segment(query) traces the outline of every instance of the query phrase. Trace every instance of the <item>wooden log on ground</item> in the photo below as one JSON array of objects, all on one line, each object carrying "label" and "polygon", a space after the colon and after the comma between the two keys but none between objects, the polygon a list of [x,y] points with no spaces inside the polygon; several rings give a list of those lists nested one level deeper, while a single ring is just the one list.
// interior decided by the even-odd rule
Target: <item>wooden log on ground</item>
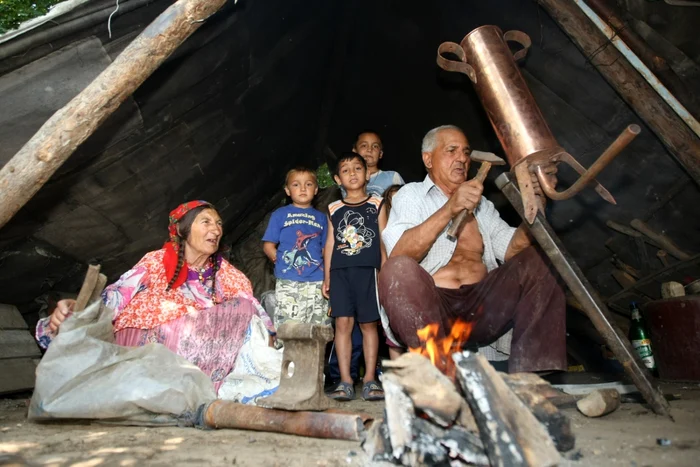
[{"label": "wooden log on ground", "polygon": [[66,105],[55,113],[21,149],[17,154],[0,169],[0,190],[3,194],[3,202],[0,206],[0,229],[4,226],[49,179],[66,160],[120,105],[130,95],[210,16],[220,9],[227,0],[178,0],[160,15],[89,85]]},{"label": "wooden log on ground", "polygon": [[453,359],[457,367],[457,375],[476,420],[483,443],[492,466],[551,466],[559,464],[561,459],[554,444],[545,430],[535,417],[483,356],[468,352],[452,354]]},{"label": "wooden log on ground", "polygon": [[585,415],[589,417],[599,417],[612,412],[620,406],[620,395],[616,389],[601,389],[593,391],[577,402],[577,408]]},{"label": "wooden log on ground", "polygon": [[700,140],[678,115],[670,108],[626,59],[595,26],[591,20],[584,14],[574,2],[554,0],[536,0],[542,6],[579,48],[584,55],[635,112],[653,131],[669,151],[688,172],[695,182],[700,185]]}]

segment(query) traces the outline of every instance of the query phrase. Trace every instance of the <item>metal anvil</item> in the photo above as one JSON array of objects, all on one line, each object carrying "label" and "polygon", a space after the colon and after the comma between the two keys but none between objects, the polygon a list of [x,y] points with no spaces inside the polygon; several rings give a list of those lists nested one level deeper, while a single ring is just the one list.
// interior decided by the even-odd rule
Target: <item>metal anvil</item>
[{"label": "metal anvil", "polygon": [[[556,141],[543,116],[515,61],[524,57],[531,44],[529,36],[519,31],[509,31],[504,34],[497,26],[482,26],[468,33],[460,44],[445,42],[438,47],[437,63],[444,70],[465,73],[472,82],[500,142],[518,182],[520,189],[527,221],[531,224],[542,205],[537,202],[530,173],[535,173],[545,195],[554,200],[569,199],[589,183],[593,183],[597,193],[607,201],[615,205],[614,197],[594,178],[642,130],[638,125],[629,125],[587,171]],[[560,193],[546,174],[549,166],[564,161],[582,176],[570,187]],[[515,41],[524,47],[513,55],[506,41]],[[455,54],[458,60],[450,60],[442,56],[447,53]]]},{"label": "metal anvil", "polygon": [[286,322],[279,327],[277,336],[284,342],[283,358],[279,388],[274,394],[258,401],[258,405],[264,407],[298,411],[303,410],[317,411],[340,407],[339,403],[325,395],[323,378],[325,347],[333,338],[334,334],[331,326],[292,322]]}]

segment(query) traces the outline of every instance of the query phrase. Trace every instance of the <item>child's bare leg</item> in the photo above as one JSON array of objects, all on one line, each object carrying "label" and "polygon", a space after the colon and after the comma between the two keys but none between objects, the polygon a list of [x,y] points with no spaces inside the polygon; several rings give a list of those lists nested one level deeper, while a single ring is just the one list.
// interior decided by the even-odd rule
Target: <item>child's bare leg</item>
[{"label": "child's bare leg", "polygon": [[378,343],[377,321],[364,323],[359,323],[360,328],[363,336],[363,347],[365,366],[365,375],[363,379],[364,382],[373,381],[376,379],[375,372],[377,363]]},{"label": "child's bare leg", "polygon": [[337,355],[339,368],[342,382],[353,384],[353,381],[350,374],[350,365],[352,349],[351,335],[354,324],[354,317],[337,317],[335,322],[336,326],[334,343]]},{"label": "child's bare leg", "polygon": [[406,350],[396,347],[389,346],[389,355],[391,360],[394,360],[400,357],[405,351]]}]

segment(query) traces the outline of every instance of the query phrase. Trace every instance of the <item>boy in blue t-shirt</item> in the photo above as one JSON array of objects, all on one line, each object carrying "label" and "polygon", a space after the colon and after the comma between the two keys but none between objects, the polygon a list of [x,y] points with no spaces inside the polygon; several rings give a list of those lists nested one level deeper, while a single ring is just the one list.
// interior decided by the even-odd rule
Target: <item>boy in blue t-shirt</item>
[{"label": "boy in blue t-shirt", "polygon": [[345,189],[345,198],[329,205],[328,233],[324,255],[325,264],[323,294],[330,299],[331,313],[336,325],[334,345],[338,358],[341,380],[328,395],[338,400],[348,401],[355,397],[353,381],[350,372],[350,364],[352,347],[351,334],[356,320],[362,333],[365,367],[362,395],[364,400],[380,400],[384,398],[383,388],[376,380],[375,372],[378,350],[378,334],[377,325],[380,318],[380,312],[376,284],[376,273],[387,256],[379,235],[386,225],[386,213],[380,196],[366,194],[365,188],[369,176],[365,160],[357,153],[347,153],[338,160],[334,180]]},{"label": "boy in blue t-shirt", "polygon": [[277,306],[275,314],[275,324],[278,328],[284,322],[290,320],[314,324],[328,324],[327,310],[329,305],[322,295],[323,271],[323,248],[326,242],[327,226],[327,216],[310,206],[318,190],[316,174],[309,169],[300,167],[290,170],[287,174],[284,189],[287,195],[291,197],[293,203],[278,209],[273,212],[262,240],[264,253],[275,265],[276,286],[275,291]]}]

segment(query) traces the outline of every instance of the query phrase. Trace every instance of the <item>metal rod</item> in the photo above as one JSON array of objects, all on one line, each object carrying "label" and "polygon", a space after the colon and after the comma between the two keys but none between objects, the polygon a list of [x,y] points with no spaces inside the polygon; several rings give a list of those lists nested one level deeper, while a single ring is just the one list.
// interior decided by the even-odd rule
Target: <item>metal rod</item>
[{"label": "metal rod", "polygon": [[543,165],[537,166],[537,176],[544,193],[550,198],[554,200],[562,200],[570,198],[580,191],[600,173],[642,130],[637,124],[630,124],[617,138],[576,182],[564,191],[560,192],[550,185],[545,173]]},{"label": "metal rod", "polygon": [[200,426],[211,428],[227,428],[282,433],[310,437],[359,441],[364,431],[364,422],[371,419],[357,414],[318,412],[296,412],[251,406],[222,400],[216,400],[201,408],[201,415],[196,423]]},{"label": "metal rod", "polygon": [[[605,342],[655,413],[672,418],[669,405],[661,393],[654,388],[650,375],[623,334],[609,316],[609,311],[579,268],[545,218],[541,213],[537,213],[533,223],[529,227],[531,233],[546,254]],[[521,217],[525,219],[520,193],[507,172],[496,178],[496,184],[508,199]]]},{"label": "metal rod", "polygon": [[675,97],[643,62],[637,56],[611,27],[604,21],[582,0],[572,0],[581,10],[619,51],[653,88],[659,95],[688,126],[696,135],[700,137],[700,124],[680,102]]}]

